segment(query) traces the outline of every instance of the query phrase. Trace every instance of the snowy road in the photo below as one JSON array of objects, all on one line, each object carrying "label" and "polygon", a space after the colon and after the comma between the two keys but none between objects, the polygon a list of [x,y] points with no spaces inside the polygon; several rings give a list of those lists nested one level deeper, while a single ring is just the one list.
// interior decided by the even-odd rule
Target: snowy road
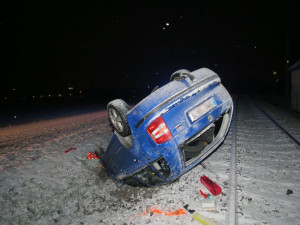
[{"label": "snowy road", "polygon": [[[204,163],[209,169],[204,169],[200,164],[175,182],[161,187],[143,188],[135,188],[128,186],[117,188],[113,182],[102,172],[98,168],[97,160],[86,160],[86,155],[100,146],[107,147],[112,133],[108,125],[105,111],[10,127],[0,129],[0,224],[161,224],[198,224],[190,215],[170,216],[146,213],[147,209],[154,208],[166,211],[173,211],[181,208],[186,204],[203,215],[221,224],[226,224],[226,218],[233,215],[229,215],[229,195],[230,174],[236,174],[236,224],[300,224],[300,148],[292,141],[246,98],[241,97],[238,103],[236,114],[236,171],[231,170],[232,129],[223,143]],[[200,183],[200,178],[204,173],[222,187],[223,191],[217,198],[217,209],[213,211],[203,211],[200,206],[203,198],[199,193],[199,189],[208,192]],[[300,136],[300,118],[286,110],[278,107],[260,102],[261,106],[296,136]],[[77,148],[67,153],[63,152],[72,147]],[[287,196],[287,190],[294,192]]]}]

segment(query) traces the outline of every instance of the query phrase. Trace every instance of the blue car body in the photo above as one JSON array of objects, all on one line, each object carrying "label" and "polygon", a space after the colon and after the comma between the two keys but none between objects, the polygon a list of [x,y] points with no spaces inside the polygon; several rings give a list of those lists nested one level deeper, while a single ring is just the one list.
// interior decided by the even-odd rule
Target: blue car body
[{"label": "blue car body", "polygon": [[[131,136],[126,140],[115,132],[103,156],[108,175],[119,184],[127,184],[136,186],[141,185],[146,186],[161,185],[174,180],[192,168],[207,157],[211,153],[223,142],[230,125],[233,109],[233,103],[230,95],[221,83],[219,76],[209,69],[203,68],[192,72],[184,79],[172,81],[149,95],[127,113],[127,118],[131,131]],[[162,118],[167,128],[171,138],[162,143],[156,143],[148,130],[150,125],[159,118]],[[186,156],[192,154],[189,158]]]}]

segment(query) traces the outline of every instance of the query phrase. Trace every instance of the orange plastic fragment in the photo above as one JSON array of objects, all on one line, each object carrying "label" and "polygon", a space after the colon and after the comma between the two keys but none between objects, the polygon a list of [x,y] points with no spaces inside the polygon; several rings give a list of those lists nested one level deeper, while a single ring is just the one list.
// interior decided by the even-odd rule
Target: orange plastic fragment
[{"label": "orange plastic fragment", "polygon": [[90,152],[89,152],[87,156],[87,159],[98,159],[98,157],[94,154]]},{"label": "orange plastic fragment", "polygon": [[156,209],[148,209],[147,208],[147,212],[145,212],[142,214],[144,215],[150,212],[150,213],[155,214],[153,213],[161,214],[165,214],[167,216],[174,216],[172,215],[178,216],[186,214],[186,211],[183,209],[179,209],[172,212],[167,212]]},{"label": "orange plastic fragment", "polygon": [[177,210],[173,211],[175,212],[166,213],[164,214],[169,216],[174,215],[178,216],[186,214],[186,211],[184,209],[181,209]]}]

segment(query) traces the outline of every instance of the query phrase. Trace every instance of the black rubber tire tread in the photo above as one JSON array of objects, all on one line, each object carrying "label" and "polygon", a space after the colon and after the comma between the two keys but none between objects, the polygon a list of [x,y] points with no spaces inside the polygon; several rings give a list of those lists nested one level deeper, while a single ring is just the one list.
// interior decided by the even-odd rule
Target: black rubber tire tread
[{"label": "black rubber tire tread", "polygon": [[[108,103],[107,108],[107,112],[109,112],[109,109],[114,109],[119,115],[122,121],[124,129],[121,132],[119,131],[114,127],[114,129],[120,136],[125,137],[130,135],[131,133],[130,127],[128,122],[126,114],[130,110],[130,106],[124,101],[121,99],[116,99]],[[108,113],[109,116],[110,118],[110,116]],[[110,119],[111,121],[111,118]],[[113,126],[113,123],[112,124]]]},{"label": "black rubber tire tread", "polygon": [[173,81],[177,78],[183,76],[180,74],[185,73],[189,73],[191,72],[185,69],[181,69],[176,71],[171,75],[170,80],[171,81]]}]

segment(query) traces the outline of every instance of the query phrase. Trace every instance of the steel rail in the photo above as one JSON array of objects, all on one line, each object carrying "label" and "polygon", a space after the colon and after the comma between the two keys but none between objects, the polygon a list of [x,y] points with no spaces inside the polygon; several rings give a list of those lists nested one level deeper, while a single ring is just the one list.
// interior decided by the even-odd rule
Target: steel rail
[{"label": "steel rail", "polygon": [[293,135],[281,125],[278,123],[276,119],[275,119],[269,114],[261,107],[255,102],[252,99],[252,103],[267,117],[274,123],[289,137],[299,146],[300,146],[300,141]]},{"label": "steel rail", "polygon": [[237,182],[236,175],[236,115],[238,98],[237,96],[234,101],[234,108],[232,118],[232,125],[231,123],[232,129],[232,134],[231,155],[230,175],[229,186],[228,207],[229,208],[228,212],[226,216],[226,225],[233,225],[237,224],[237,218],[236,213],[237,209],[236,198],[236,186]]}]

